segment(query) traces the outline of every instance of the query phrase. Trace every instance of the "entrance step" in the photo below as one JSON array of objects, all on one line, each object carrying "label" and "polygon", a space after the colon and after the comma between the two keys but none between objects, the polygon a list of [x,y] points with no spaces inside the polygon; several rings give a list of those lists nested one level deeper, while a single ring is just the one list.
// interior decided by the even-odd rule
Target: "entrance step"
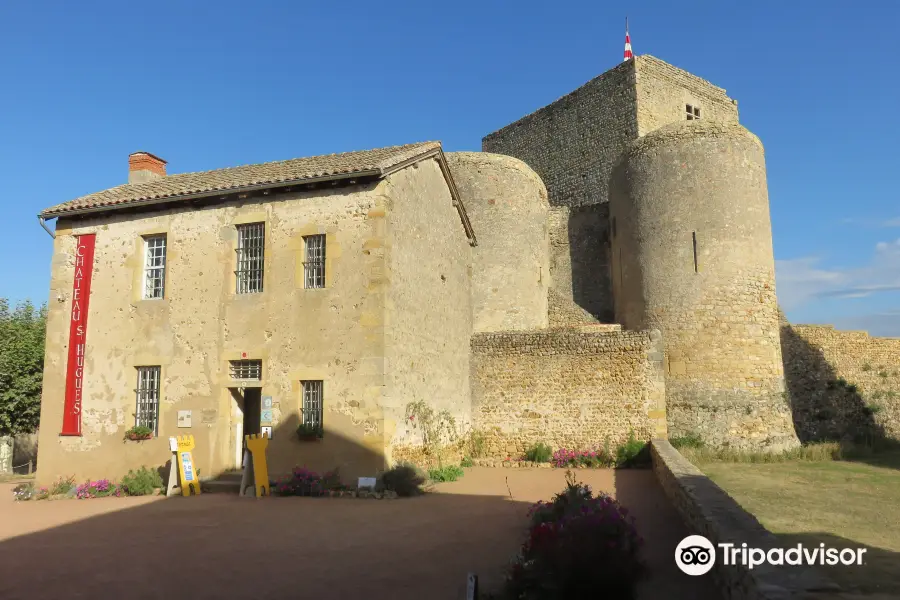
[{"label": "entrance step", "polygon": [[201,488],[203,492],[210,493],[231,493],[238,494],[240,490],[240,485],[242,478],[242,471],[226,471],[217,476],[215,479],[201,481]]}]

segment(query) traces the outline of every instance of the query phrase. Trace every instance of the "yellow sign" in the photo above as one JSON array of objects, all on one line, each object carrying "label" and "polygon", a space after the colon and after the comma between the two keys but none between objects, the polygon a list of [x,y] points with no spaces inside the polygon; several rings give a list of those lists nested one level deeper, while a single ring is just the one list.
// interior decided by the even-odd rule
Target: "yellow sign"
[{"label": "yellow sign", "polygon": [[267,434],[258,435],[253,434],[245,436],[247,447],[252,455],[252,465],[256,492],[255,497],[268,496],[270,492],[267,468],[266,451],[269,439]]},{"label": "yellow sign", "polygon": [[191,450],[195,448],[195,443],[193,435],[176,436],[178,467],[180,473],[182,496],[201,495],[200,484],[196,474],[192,459]]}]

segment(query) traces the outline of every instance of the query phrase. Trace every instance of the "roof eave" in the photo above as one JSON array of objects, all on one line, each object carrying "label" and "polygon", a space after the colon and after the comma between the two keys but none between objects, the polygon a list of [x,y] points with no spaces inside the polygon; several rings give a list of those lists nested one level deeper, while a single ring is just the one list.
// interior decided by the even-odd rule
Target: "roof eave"
[{"label": "roof eave", "polygon": [[37,216],[46,219],[114,211],[137,207],[207,198],[218,196],[244,193],[262,190],[332,181],[374,176],[383,177],[386,173],[382,168],[354,172],[326,175],[320,177],[289,180],[214,190],[210,190],[192,193],[114,204],[69,210],[55,211],[43,211]]}]

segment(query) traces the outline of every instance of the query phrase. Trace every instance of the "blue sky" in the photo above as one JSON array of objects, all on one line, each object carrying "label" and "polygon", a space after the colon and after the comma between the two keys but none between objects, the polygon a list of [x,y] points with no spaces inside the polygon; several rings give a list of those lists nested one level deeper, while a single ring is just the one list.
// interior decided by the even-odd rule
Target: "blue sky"
[{"label": "blue sky", "polygon": [[792,322],[818,322],[900,337],[900,193],[894,179],[898,167],[900,72],[900,2],[798,2],[643,2],[639,3],[490,1],[445,3],[405,2],[106,2],[48,2],[32,1],[0,5],[0,172],[4,186],[5,235],[0,237],[2,297],[47,300],[52,242],[34,216],[44,207],[126,182],[128,153],[143,149],[169,160],[169,172],[182,172],[436,139],[448,150],[479,150],[482,136],[558,98],[621,61],[626,6],[635,53],[652,54],[718,84],[739,101],[741,121],[766,144],[779,298]]}]

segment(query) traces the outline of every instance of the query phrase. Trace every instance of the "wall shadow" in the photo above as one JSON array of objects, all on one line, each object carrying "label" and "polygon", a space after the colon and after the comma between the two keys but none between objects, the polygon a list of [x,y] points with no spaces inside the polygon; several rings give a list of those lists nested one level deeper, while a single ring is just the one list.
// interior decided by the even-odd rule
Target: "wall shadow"
[{"label": "wall shadow", "polygon": [[13,473],[21,475],[28,474],[28,463],[31,462],[31,473],[35,472],[37,467],[38,453],[38,433],[31,434],[22,434],[14,436],[13,445],[13,455],[12,459],[13,469]]},{"label": "wall shadow", "polygon": [[[710,577],[692,577],[680,571],[674,560],[675,550],[679,542],[687,536],[702,532],[690,531],[666,496],[651,467],[636,469],[614,469],[615,497],[635,516],[639,530],[646,540],[644,558],[648,566],[647,576],[638,587],[638,597],[644,599],[665,598],[669,600],[719,600],[723,597]],[[653,532],[651,536],[643,532]],[[665,590],[663,595],[659,590]]]},{"label": "wall shadow", "polygon": [[607,203],[599,204],[571,208],[568,217],[568,237],[571,271],[572,294],[574,302],[588,312],[602,323],[614,323],[612,288],[610,275],[609,208]]},{"label": "wall shadow", "polygon": [[786,390],[789,395],[795,429],[801,442],[838,442],[863,447],[846,458],[884,466],[885,461],[880,459],[876,452],[898,448],[898,443],[887,436],[883,427],[875,421],[874,414],[854,384],[841,379],[826,359],[822,351],[808,343],[788,324],[782,322],[780,333]]}]

